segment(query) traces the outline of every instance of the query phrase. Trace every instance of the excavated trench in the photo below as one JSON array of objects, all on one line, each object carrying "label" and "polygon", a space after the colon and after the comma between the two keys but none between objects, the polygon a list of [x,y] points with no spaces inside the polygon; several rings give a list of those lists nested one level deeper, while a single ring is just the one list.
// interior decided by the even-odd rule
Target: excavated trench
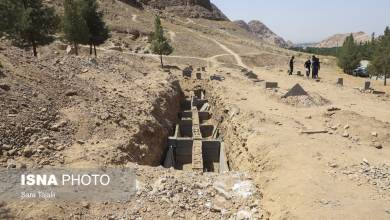
[{"label": "excavated trench", "polygon": [[173,167],[178,170],[202,172],[217,172],[221,173],[229,170],[223,141],[219,135],[217,120],[213,119],[212,108],[206,98],[206,91],[203,89],[196,89],[185,94],[185,97],[181,104],[181,111],[178,115],[180,121],[176,124],[173,135],[168,138],[166,155],[163,161],[163,166],[167,168]]},{"label": "excavated trench", "polygon": [[207,172],[223,173],[228,172],[231,168],[235,170],[240,170],[240,161],[244,160],[249,161],[253,160],[249,154],[235,154],[231,147],[235,145],[235,149],[245,145],[246,140],[242,135],[240,131],[240,127],[231,120],[240,113],[239,106],[232,106],[224,102],[219,95],[218,90],[210,84],[208,79],[203,79],[202,74],[194,74],[183,71],[183,79],[179,79],[181,93],[180,110],[176,123],[172,128],[171,135],[167,138],[165,147],[165,153],[162,158],[161,165],[166,168],[173,168],[177,170],[200,173]]}]

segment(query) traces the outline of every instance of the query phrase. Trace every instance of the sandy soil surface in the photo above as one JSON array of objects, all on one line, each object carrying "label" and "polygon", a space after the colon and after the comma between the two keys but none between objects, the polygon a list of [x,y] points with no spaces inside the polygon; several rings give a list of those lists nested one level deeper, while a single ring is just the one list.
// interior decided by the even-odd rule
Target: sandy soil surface
[{"label": "sandy soil surface", "polygon": [[[263,206],[265,210],[269,211],[271,219],[386,219],[390,218],[389,209],[389,176],[388,168],[390,152],[390,99],[388,95],[375,95],[361,92],[354,87],[363,87],[365,79],[358,78],[337,74],[338,70],[332,65],[324,65],[320,82],[298,76],[288,76],[283,66],[272,68],[255,68],[255,72],[261,80],[280,83],[277,91],[266,90],[263,82],[254,82],[243,75],[240,71],[222,68],[211,70],[225,77],[224,82],[212,81],[209,85],[209,91],[222,109],[234,110],[234,114],[223,125],[225,140],[229,149],[228,156],[231,168],[238,170],[250,170],[264,194]],[[286,102],[280,97],[298,82],[310,95],[315,94],[327,100],[324,104],[297,107],[295,103]],[[387,92],[390,90],[375,82],[373,88]],[[339,87],[335,83],[339,77],[344,77],[344,87]],[[301,131],[325,131],[328,133],[302,134]],[[339,109],[334,112],[332,108]]]}]

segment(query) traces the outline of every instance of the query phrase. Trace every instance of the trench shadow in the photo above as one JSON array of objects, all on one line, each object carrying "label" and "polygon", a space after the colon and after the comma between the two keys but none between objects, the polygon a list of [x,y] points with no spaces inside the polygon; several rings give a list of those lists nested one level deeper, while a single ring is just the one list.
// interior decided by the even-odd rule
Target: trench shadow
[{"label": "trench shadow", "polygon": [[[0,69],[0,78],[5,78],[7,76],[4,73],[2,69]],[[1,68],[1,66],[0,67]],[[1,65],[1,64],[0,64]]]},{"label": "trench shadow", "polygon": [[164,69],[171,70],[179,70],[181,69],[177,66],[173,65],[164,65]]}]

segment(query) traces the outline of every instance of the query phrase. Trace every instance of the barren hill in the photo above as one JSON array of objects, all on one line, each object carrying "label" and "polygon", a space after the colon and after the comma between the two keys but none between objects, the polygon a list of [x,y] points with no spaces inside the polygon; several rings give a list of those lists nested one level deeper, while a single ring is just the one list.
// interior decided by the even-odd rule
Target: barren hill
[{"label": "barren hill", "polygon": [[257,20],[249,21],[251,22],[247,23],[243,20],[239,20],[234,22],[242,28],[253,34],[260,39],[274,45],[286,48],[286,47],[291,46],[291,43],[287,42],[281,37],[277,35],[263,23]]},{"label": "barren hill", "polygon": [[[326,39],[315,45],[315,47],[324,48],[338,47],[342,46],[345,40],[351,33],[346,33],[348,34],[336,34]],[[354,38],[356,42],[360,43],[364,43],[365,42],[370,41],[371,37],[364,32],[355,32],[357,33],[352,33]]]},{"label": "barren hill", "polygon": [[213,4],[208,0],[163,0],[165,1],[159,0],[139,0],[138,2],[155,9],[163,10],[180,16],[191,18],[203,18],[215,20],[228,20],[228,18]]}]

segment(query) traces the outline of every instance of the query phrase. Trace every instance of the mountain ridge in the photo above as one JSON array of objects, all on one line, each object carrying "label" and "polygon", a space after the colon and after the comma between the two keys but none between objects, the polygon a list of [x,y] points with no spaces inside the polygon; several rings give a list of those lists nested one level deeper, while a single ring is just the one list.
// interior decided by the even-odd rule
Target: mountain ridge
[{"label": "mountain ridge", "polygon": [[292,43],[284,40],[284,39],[276,34],[268,27],[265,24],[258,20],[253,20],[249,22],[248,23],[242,20],[238,20],[233,22],[235,23],[235,24],[256,36],[258,38],[265,41],[265,42],[281,47],[286,48],[292,45]]},{"label": "mountain ridge", "polygon": [[153,9],[162,10],[179,16],[191,18],[203,18],[212,20],[216,20],[227,21],[229,20],[226,15],[224,15],[222,11],[216,6],[208,0],[163,0],[165,1],[157,0],[120,0],[127,3],[134,5],[138,5],[148,7]]},{"label": "mountain ridge", "polygon": [[352,34],[354,38],[357,43],[363,43],[367,42],[371,40],[371,38],[369,35],[362,31],[358,31],[360,32],[349,33],[341,34],[335,34],[314,45],[314,47],[322,48],[341,47],[343,44],[346,38],[351,34]]}]

